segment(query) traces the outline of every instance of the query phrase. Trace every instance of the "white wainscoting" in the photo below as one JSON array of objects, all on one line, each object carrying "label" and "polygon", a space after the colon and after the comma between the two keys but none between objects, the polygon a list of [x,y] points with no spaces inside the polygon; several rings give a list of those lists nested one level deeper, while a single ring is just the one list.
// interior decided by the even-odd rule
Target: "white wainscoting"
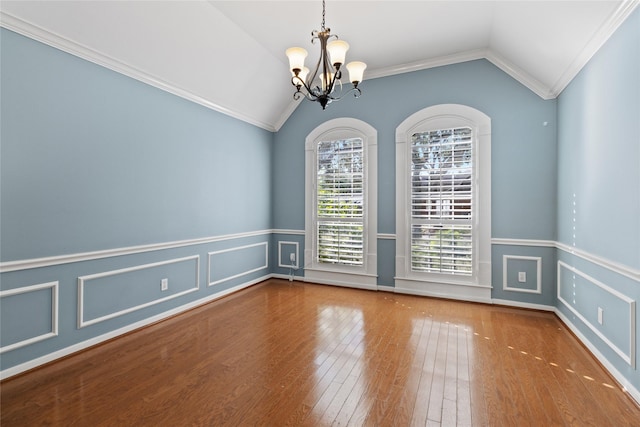
[{"label": "white wainscoting", "polygon": [[[636,330],[635,326],[636,322],[636,301],[608,286],[578,269],[567,264],[562,261],[558,261],[557,268],[557,299],[589,328],[595,334],[604,342],[629,365],[635,368]],[[562,297],[562,287],[564,284],[561,279],[561,271],[563,267],[574,274],[578,275],[617,298],[624,302],[628,305],[629,329],[629,351],[625,352],[608,339],[600,330],[587,319],[574,307]]]},{"label": "white wainscoting", "polygon": [[612,261],[602,257],[557,241],[545,240],[523,239],[497,238],[492,238],[490,242],[494,245],[529,246],[530,247],[550,247],[558,249],[575,256],[610,270],[619,274],[640,282],[640,270]]},{"label": "white wainscoting", "polygon": [[[542,294],[542,267],[541,265],[542,261],[541,257],[526,256],[514,255],[503,255],[503,289],[508,291],[528,293]],[[517,260],[532,261],[536,262],[536,289],[522,288],[515,287],[509,286],[507,278],[508,268],[508,260],[512,259]]]},{"label": "white wainscoting", "polygon": [[26,346],[44,340],[54,337],[58,335],[59,303],[59,282],[57,281],[45,283],[22,287],[14,289],[2,291],[0,293],[0,298],[8,297],[47,289],[51,289],[51,310],[52,314],[51,321],[51,330],[47,333],[36,336],[13,343],[0,348],[0,354]]},{"label": "white wainscoting", "polygon": [[[78,277],[78,328],[82,328],[88,326],[114,318],[122,315],[176,298],[199,290],[200,255],[194,255],[187,257],[179,258],[116,270],[109,271]],[[193,287],[181,292],[175,293],[163,298],[159,298],[145,303],[89,320],[85,320],[84,306],[85,304],[85,287],[91,280],[123,274],[131,272],[184,262],[195,260],[196,267],[195,272],[195,283]]]},{"label": "white wainscoting", "polygon": [[[208,286],[212,286],[261,270],[268,268],[268,242],[261,242],[259,243],[253,244],[230,248],[228,249],[208,252],[208,265],[207,269],[208,275]],[[250,270],[242,272],[215,280],[212,280],[212,258],[218,255],[235,251],[239,251],[261,246],[264,246],[264,263]]]},{"label": "white wainscoting", "polygon": [[[292,268],[296,271],[299,267],[299,246],[298,242],[286,241],[278,241],[278,267],[283,268]],[[290,259],[282,260],[282,247],[287,245],[294,246],[293,252],[295,255],[295,263],[292,264]]]},{"label": "white wainscoting", "polygon": [[37,367],[78,352],[119,336],[168,318],[197,307],[219,299],[269,279],[272,275],[266,275],[238,285],[228,289],[222,290],[213,294],[142,320],[125,326],[116,330],[110,331],[102,335],[83,341],[53,352],[0,371],[0,380],[4,380]]},{"label": "white wainscoting", "polygon": [[143,245],[71,254],[40,258],[4,262],[0,263],[0,273],[65,264],[83,261],[88,261],[100,259],[169,249],[238,239],[271,234],[274,230],[267,229],[257,231],[222,235],[200,238]]}]

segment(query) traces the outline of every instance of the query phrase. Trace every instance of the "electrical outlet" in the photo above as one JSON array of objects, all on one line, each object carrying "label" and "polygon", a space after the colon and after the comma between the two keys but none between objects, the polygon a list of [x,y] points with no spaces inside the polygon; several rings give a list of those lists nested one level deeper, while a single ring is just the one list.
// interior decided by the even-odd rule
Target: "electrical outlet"
[{"label": "electrical outlet", "polygon": [[522,283],[526,282],[526,272],[519,272],[518,275],[518,280],[521,284]]},{"label": "electrical outlet", "polygon": [[161,291],[165,291],[168,290],[168,280],[169,279],[165,278],[161,280]]},{"label": "electrical outlet", "polygon": [[598,322],[601,326],[603,323],[603,309],[600,307],[598,307]]},{"label": "electrical outlet", "polygon": [[291,254],[290,252],[290,261],[293,263],[295,263],[296,259],[296,254],[292,252]]}]

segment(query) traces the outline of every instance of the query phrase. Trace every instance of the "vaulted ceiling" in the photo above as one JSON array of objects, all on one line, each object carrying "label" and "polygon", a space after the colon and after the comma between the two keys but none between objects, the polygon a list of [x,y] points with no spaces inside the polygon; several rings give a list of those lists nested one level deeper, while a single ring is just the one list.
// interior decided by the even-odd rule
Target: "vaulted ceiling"
[{"label": "vaulted ceiling", "polygon": [[[299,45],[309,51],[309,62],[315,62],[319,48],[311,43],[310,31],[321,28],[322,0],[274,1],[200,1],[194,0],[156,1],[3,1],[0,7],[2,26],[227,114],[269,130],[278,130],[295,108],[285,48]],[[545,99],[555,98],[638,4],[639,0],[571,1],[507,1],[367,1],[327,0],[326,25],[352,46],[346,60],[361,60],[368,64],[362,89],[366,91],[366,80],[389,75],[481,58],[487,59]]]}]

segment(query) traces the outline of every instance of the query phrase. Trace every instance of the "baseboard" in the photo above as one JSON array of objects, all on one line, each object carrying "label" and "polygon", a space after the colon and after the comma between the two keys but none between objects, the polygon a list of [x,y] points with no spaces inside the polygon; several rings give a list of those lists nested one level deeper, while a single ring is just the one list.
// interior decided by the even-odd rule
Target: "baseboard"
[{"label": "baseboard", "polygon": [[491,299],[488,299],[482,296],[463,296],[459,294],[453,293],[439,292],[435,292],[413,289],[407,288],[403,288],[395,287],[393,291],[395,293],[405,294],[419,296],[438,298],[448,299],[461,301],[482,303],[491,304]]},{"label": "baseboard", "polygon": [[371,290],[375,291],[378,290],[378,287],[374,285],[353,283],[351,282],[340,282],[328,280],[323,280],[315,278],[311,279],[301,278],[300,279],[307,283],[334,286],[348,288],[367,290]]},{"label": "baseboard", "polygon": [[14,376],[52,362],[64,357],[83,351],[109,340],[179,314],[221,298],[249,287],[273,277],[269,274],[208,296],[151,317],[104,334],[45,355],[0,371],[0,380],[4,380]]},{"label": "baseboard", "polygon": [[536,310],[544,311],[555,312],[556,308],[555,306],[551,306],[540,304],[536,304],[516,301],[499,299],[492,299],[492,303],[494,304],[512,307],[529,309]]},{"label": "baseboard", "polygon": [[298,276],[294,275],[292,280],[292,276],[287,274],[278,274],[274,273],[270,275],[270,278],[280,279],[284,280],[295,281],[304,281],[304,280],[303,276]]},{"label": "baseboard", "polygon": [[605,368],[631,397],[640,406],[640,391],[631,384],[607,359],[579,330],[557,307],[554,312],[559,318],[594,356]]}]

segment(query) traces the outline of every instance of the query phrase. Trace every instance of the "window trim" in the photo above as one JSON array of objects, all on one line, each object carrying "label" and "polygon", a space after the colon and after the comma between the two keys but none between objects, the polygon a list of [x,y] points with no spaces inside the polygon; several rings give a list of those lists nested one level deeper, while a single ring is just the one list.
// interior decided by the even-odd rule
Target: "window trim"
[{"label": "window trim", "polygon": [[[442,104],[425,108],[406,118],[396,129],[396,274],[395,283],[396,289],[424,295],[438,296],[477,301],[490,301],[491,279],[491,119],[481,111],[468,106],[456,104]],[[471,277],[411,271],[411,203],[410,160],[411,138],[414,133],[466,126],[472,128],[474,141],[473,152],[473,191],[475,202],[472,214],[472,227],[474,238],[473,249],[474,253]]]},{"label": "window trim", "polygon": [[[305,280],[316,283],[335,284],[344,286],[368,289],[377,289],[377,152],[377,130],[364,121],[352,118],[338,118],[324,122],[309,133],[305,140],[305,249],[304,256]],[[365,189],[363,207],[364,214],[363,219],[364,233],[363,262],[362,266],[354,266],[334,265],[317,262],[316,231],[317,210],[316,205],[316,185],[317,145],[319,141],[335,140],[361,137],[363,142],[364,176]]]}]

